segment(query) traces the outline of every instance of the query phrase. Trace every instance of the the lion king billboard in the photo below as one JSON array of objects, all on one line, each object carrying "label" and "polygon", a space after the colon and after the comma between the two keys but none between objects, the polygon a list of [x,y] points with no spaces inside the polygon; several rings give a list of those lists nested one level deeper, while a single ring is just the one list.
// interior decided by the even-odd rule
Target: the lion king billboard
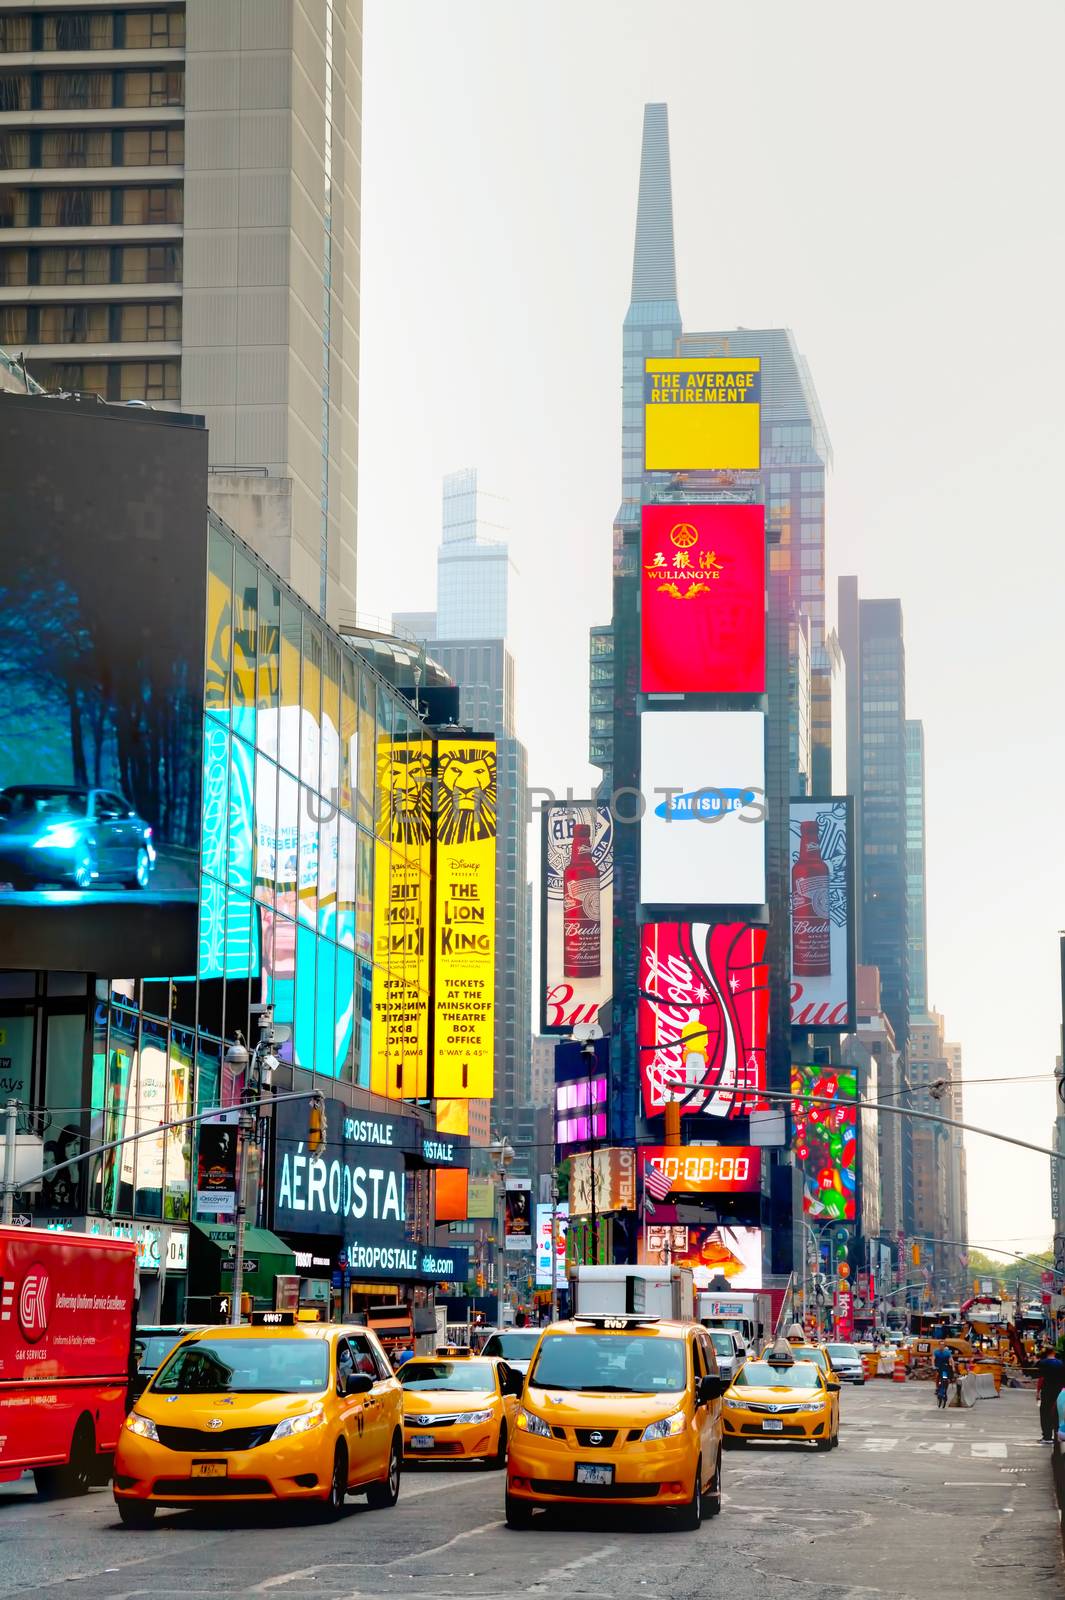
[{"label": "the lion king billboard", "polygon": [[374,827],[374,979],[371,1060],[371,1089],[390,1098],[426,1098],[428,1093],[430,978],[430,941],[429,937],[432,806],[431,746],[427,740],[379,740],[377,752],[376,795]]}]

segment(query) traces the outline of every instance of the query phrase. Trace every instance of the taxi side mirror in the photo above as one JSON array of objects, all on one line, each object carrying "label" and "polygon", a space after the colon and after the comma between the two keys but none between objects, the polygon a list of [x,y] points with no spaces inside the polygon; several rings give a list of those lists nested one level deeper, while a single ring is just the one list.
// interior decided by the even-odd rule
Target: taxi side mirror
[{"label": "taxi side mirror", "polygon": [[717,1375],[707,1375],[700,1376],[697,1382],[696,1393],[696,1400],[699,1405],[706,1404],[722,1397],[729,1386],[729,1381]]},{"label": "taxi side mirror", "polygon": [[355,1371],[338,1375],[337,1385],[338,1395],[349,1396],[368,1393],[374,1386],[374,1378],[368,1373]]},{"label": "taxi side mirror", "polygon": [[500,1373],[502,1391],[504,1395],[510,1395],[520,1398],[524,1388],[524,1375],[514,1369],[508,1368]]},{"label": "taxi side mirror", "polygon": [[825,1380],[825,1386],[829,1393],[837,1393],[841,1391],[842,1385],[840,1380],[833,1378],[829,1378]]}]

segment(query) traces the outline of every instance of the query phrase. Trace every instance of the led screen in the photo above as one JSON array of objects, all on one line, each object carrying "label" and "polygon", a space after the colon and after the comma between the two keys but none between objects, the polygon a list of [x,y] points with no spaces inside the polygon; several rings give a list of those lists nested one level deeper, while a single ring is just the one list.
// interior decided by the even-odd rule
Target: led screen
[{"label": "led screen", "polygon": [[763,693],[765,689],[766,598],[764,508],[759,505],[646,505],[642,511],[641,608],[641,688],[643,692]]},{"label": "led screen", "polygon": [[437,741],[434,782],[435,915],[434,920],[434,1094],[443,1098],[491,1099],[494,1085],[497,788],[495,740],[460,738]]},{"label": "led screen", "polygon": [[371,1054],[371,1086],[374,1092],[393,1098],[424,1098],[428,1092],[429,936],[431,821],[431,748],[427,740],[379,741],[377,756],[377,795],[374,858],[374,1021]]},{"label": "led screen", "polygon": [[847,797],[791,801],[789,873],[791,973],[790,1013],[793,1026],[809,1029],[847,1031],[855,1024],[852,996],[854,978],[851,802]]},{"label": "led screen", "polygon": [[654,1221],[648,1221],[642,1230],[638,1254],[640,1263],[648,1265],[674,1265],[691,1268],[696,1288],[705,1289],[716,1276],[724,1275],[731,1289],[742,1290],[762,1288],[762,1247],[761,1228],[679,1224],[672,1220],[675,1214],[672,1207],[655,1207]]},{"label": "led screen", "polygon": [[792,1066],[791,1084],[795,1158],[803,1173],[803,1211],[808,1217],[824,1220],[852,1221],[856,1219],[857,1079],[854,1071],[802,1064]]},{"label": "led screen", "polygon": [[[552,1250],[552,1208],[550,1204],[538,1203],[536,1207],[536,1252],[535,1283],[537,1287],[550,1287],[552,1280],[551,1254]],[[569,1210],[567,1202],[559,1202],[555,1209],[554,1236],[556,1265],[555,1274],[556,1285],[564,1285],[566,1280],[566,1239],[568,1227]]]},{"label": "led screen", "polygon": [[700,1146],[639,1146],[640,1171],[645,1177],[648,1163],[668,1181],[674,1194],[751,1194],[761,1192],[761,1154],[759,1149],[751,1147]]},{"label": "led screen", "polygon": [[640,899],[644,905],[741,906],[765,903],[765,716],[760,712],[675,711],[641,714],[641,787],[642,791]]},{"label": "led screen", "polygon": [[661,1115],[668,1100],[679,1101],[682,1115],[700,1113],[723,1117],[745,1116],[760,1105],[760,1091],[765,1088],[769,985],[765,929],[742,923],[651,923],[641,929],[638,1012],[638,1045],[645,1114]]},{"label": "led screen", "polygon": [[613,890],[613,825],[610,807],[589,802],[544,805],[541,862],[541,1033],[569,1033],[575,1024],[597,1022],[599,1009],[610,1001],[612,990]]},{"label": "led screen", "polygon": [[207,523],[205,430],[159,415],[15,394],[0,397],[0,510],[5,558],[0,589],[0,956],[4,963],[136,972],[193,970],[199,845]]},{"label": "led screen", "polygon": [[676,471],[758,469],[760,465],[760,358],[648,358],[645,363],[644,392],[645,468],[649,471]]}]

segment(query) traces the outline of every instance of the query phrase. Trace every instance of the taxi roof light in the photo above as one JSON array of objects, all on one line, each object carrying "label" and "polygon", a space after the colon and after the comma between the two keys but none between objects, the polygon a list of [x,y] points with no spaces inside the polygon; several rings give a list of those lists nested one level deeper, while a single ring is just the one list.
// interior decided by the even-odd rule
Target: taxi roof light
[{"label": "taxi roof light", "polygon": [[296,1325],[297,1319],[297,1313],[293,1310],[262,1310],[251,1312],[250,1317],[251,1326],[266,1327],[292,1327]]},{"label": "taxi roof light", "polygon": [[573,1321],[610,1329],[656,1325],[661,1321],[661,1317],[632,1313],[576,1313]]}]

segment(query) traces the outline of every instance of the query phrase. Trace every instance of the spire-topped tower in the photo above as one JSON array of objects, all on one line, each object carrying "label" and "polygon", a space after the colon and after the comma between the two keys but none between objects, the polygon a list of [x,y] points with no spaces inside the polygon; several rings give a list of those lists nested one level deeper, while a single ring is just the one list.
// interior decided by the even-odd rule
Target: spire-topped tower
[{"label": "spire-topped tower", "polygon": [[623,361],[623,488],[620,522],[638,521],[643,494],[643,374],[646,355],[671,355],[682,330],[677,296],[667,106],[659,102],[645,105],[633,264],[631,300],[624,324]]}]

